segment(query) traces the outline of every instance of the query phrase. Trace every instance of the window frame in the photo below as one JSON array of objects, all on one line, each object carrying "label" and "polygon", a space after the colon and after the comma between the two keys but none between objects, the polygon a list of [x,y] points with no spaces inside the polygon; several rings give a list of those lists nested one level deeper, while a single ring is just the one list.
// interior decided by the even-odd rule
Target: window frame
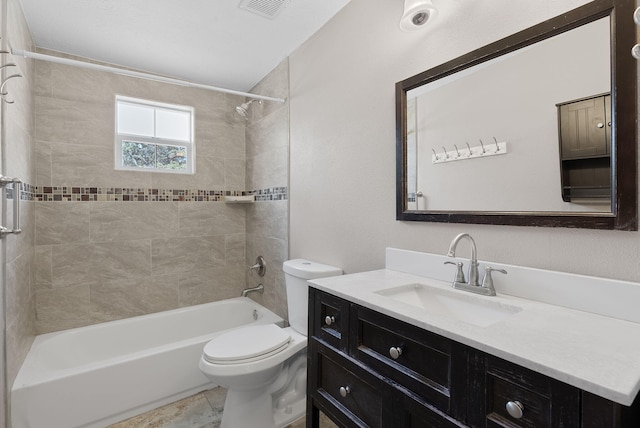
[{"label": "window frame", "polygon": [[[164,173],[190,175],[195,175],[195,111],[194,107],[185,105],[166,103],[120,95],[116,95],[114,106],[115,114],[114,120],[115,130],[115,170],[122,171],[130,171]],[[156,167],[151,168],[135,167],[126,166],[123,161],[122,144],[127,141],[132,142],[136,142],[158,146],[177,146],[186,147],[186,155],[187,161],[185,170],[176,170]],[[118,109],[120,102],[131,104],[137,106],[153,109],[153,114],[154,118],[153,127],[154,136],[146,136],[134,134],[122,133],[118,133]],[[189,141],[156,137],[157,127],[156,120],[157,110],[166,110],[189,114]]]}]

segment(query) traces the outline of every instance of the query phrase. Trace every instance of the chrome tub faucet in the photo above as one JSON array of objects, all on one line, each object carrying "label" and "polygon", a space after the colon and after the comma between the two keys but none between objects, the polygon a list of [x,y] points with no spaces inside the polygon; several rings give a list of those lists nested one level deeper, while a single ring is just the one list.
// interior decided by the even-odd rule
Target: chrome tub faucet
[{"label": "chrome tub faucet", "polygon": [[242,297],[247,297],[248,294],[254,292],[256,292],[262,294],[264,293],[264,287],[262,283],[261,283],[256,286],[256,287],[244,289],[242,293]]}]

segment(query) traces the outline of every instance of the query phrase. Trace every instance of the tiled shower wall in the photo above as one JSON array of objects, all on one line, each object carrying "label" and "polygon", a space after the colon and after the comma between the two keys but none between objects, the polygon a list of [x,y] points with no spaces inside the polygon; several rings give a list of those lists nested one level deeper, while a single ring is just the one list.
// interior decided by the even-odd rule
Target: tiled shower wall
[{"label": "tiled shower wall", "polygon": [[[246,180],[246,121],[233,111],[245,99],[238,96],[165,84],[41,61],[37,61],[35,88],[36,121],[36,193],[41,201],[35,202],[35,298],[37,332],[41,333],[239,296],[245,285],[247,268],[246,231],[248,212],[261,205],[226,204],[220,200],[220,193],[259,190],[266,194],[283,192],[269,181],[263,181],[268,187],[250,188]],[[115,171],[113,167],[115,94],[195,106],[196,173],[192,175]]]},{"label": "tiled shower wall", "polygon": [[[258,255],[263,255],[267,264],[267,269],[264,279],[254,274],[247,273],[247,284],[252,287],[261,282],[265,287],[262,303],[282,317],[287,318],[287,302],[282,264],[288,257],[288,200],[286,193],[282,192],[268,200],[256,203],[248,207],[246,223],[246,248],[247,264],[253,264]],[[246,132],[247,154],[247,189],[288,189],[289,171],[289,101],[282,103],[266,102],[260,105],[252,104],[252,109]],[[289,63],[286,59],[254,88],[252,92],[264,94],[285,99],[289,99]]]},{"label": "tiled shower wall", "polygon": [[[4,396],[8,395],[9,389],[32,342],[34,333],[34,297],[31,287],[34,264],[34,203],[23,199],[29,196],[28,192],[23,192],[22,197],[21,222],[22,234],[7,236],[1,241],[4,273],[3,290],[5,297],[3,309],[5,325],[1,333],[5,335],[6,354],[0,351],[0,360],[6,357],[6,361],[1,361],[2,365],[6,364],[6,382],[2,382],[0,417],[0,427],[4,427],[4,417],[10,413],[4,407]],[[33,70],[33,61],[2,53],[2,63],[16,63],[18,67],[7,67],[3,69],[3,78],[18,73],[23,77],[11,79],[4,89],[9,93],[5,98],[13,104],[2,102],[2,135],[3,155],[1,173],[9,177],[22,179],[26,184],[34,182],[33,98],[32,94]],[[32,40],[23,16],[19,0],[2,0],[2,46],[5,51],[9,45],[15,48],[32,49]],[[8,199],[3,221],[7,227],[12,227],[12,199]],[[16,196],[16,192],[10,191],[12,198]],[[5,374],[1,369],[0,378]]]}]

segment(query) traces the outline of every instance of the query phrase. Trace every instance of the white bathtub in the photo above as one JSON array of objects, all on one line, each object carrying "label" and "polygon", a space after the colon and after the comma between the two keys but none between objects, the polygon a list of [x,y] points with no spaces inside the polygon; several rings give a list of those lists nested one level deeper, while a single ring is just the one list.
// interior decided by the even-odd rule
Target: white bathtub
[{"label": "white bathtub", "polygon": [[12,389],[11,408],[12,428],[50,428],[103,427],[215,386],[199,371],[198,362],[205,344],[213,337],[226,330],[250,324],[282,323],[282,318],[246,297],[232,299],[37,336],[17,376]]}]

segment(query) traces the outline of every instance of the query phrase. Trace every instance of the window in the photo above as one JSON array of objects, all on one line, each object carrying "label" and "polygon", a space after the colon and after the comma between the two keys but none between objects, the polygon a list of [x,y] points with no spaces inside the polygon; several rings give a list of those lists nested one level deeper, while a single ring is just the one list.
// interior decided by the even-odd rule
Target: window
[{"label": "window", "polygon": [[193,123],[194,111],[192,107],[159,103],[138,99],[116,96],[116,133],[115,150],[116,156],[115,169],[120,170],[132,170],[190,174],[194,174],[194,164]]}]

